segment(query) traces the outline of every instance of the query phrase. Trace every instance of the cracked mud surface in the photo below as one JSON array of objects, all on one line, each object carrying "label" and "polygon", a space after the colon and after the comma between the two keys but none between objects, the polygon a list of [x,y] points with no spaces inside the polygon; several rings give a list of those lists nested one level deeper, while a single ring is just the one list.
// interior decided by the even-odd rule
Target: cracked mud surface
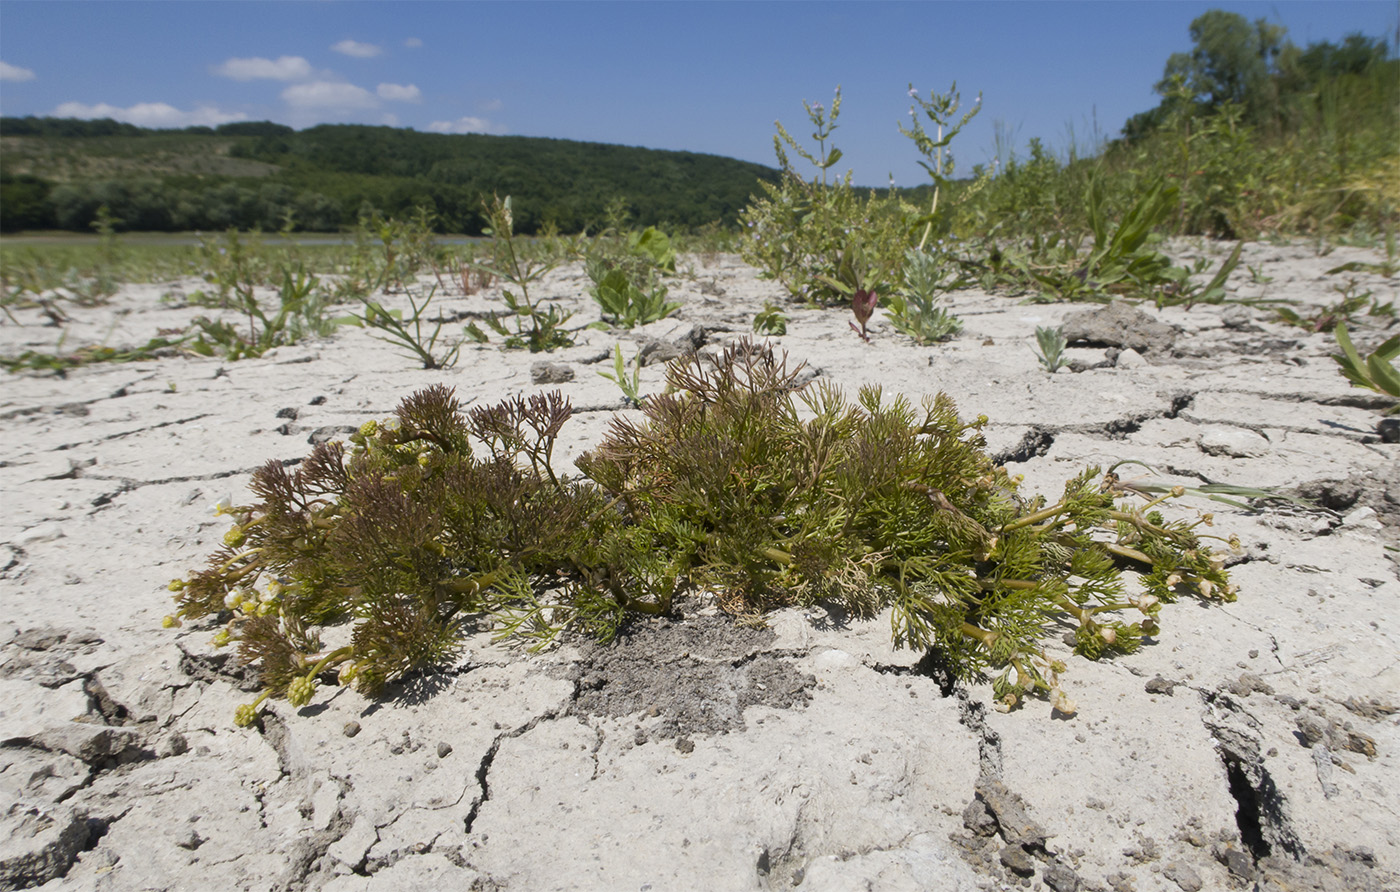
[{"label": "cracked mud surface", "polygon": [[743,714],[748,707],[759,705],[780,709],[809,703],[815,678],[796,669],[790,659],[762,651],[775,637],[767,630],[741,628],[725,615],[711,615],[635,623],[611,645],[585,644],[578,662],[569,668],[569,677],[579,685],[573,709],[579,715],[620,717],[639,713],[658,720],[648,725],[650,737],[671,738],[745,730]]},{"label": "cracked mud surface", "polygon": [[[233,707],[251,699],[257,677],[209,644],[212,625],[161,631],[169,579],[202,562],[225,528],[204,509],[268,460],[296,464],[316,440],[343,435],[426,384],[448,383],[468,405],[558,386],[577,408],[556,453],[565,464],[598,441],[622,399],[599,375],[616,339],[648,355],[641,392],[659,391],[665,355],[716,346],[749,330],[752,314],[779,293],[729,256],[673,286],[682,315],[631,333],[581,332],[579,345],[551,356],[573,379],[537,385],[531,356],[469,347],[456,369],[425,373],[356,329],[240,363],[180,358],[75,369],[63,378],[6,375],[0,395],[0,599],[0,889],[112,890],[209,888],[349,892],[410,889],[1032,889],[1154,892],[1235,889],[1377,892],[1400,887],[1400,639],[1390,621],[1400,610],[1400,579],[1391,546],[1400,544],[1400,446],[1377,435],[1383,400],[1346,384],[1330,359],[1331,337],[1280,324],[1265,308],[1226,305],[1095,315],[1095,307],[1021,304],[1009,297],[960,291],[949,302],[967,328],[955,341],[915,348],[876,319],[871,347],[849,334],[844,313],[791,307],[783,349],[847,392],[869,383],[916,397],[945,389],[966,415],[987,414],[989,450],[1048,496],[1085,465],[1136,459],[1170,482],[1272,487],[1313,501],[1251,511],[1209,502],[1218,532],[1241,536],[1237,604],[1167,606],[1161,635],[1136,654],[1088,664],[1051,639],[1079,714],[1055,719],[1042,701],[1006,715],[992,710],[988,684],[952,681],[937,656],[890,649],[888,616],[862,622],[814,608],[777,612],[766,629],[743,628],[699,603],[683,605],[684,619],[634,622],[612,646],[575,642],[537,657],[503,648],[476,631],[457,665],[396,685],[382,702],[326,690],[301,711],[277,702],[257,729],[233,728]],[[1346,247],[1320,258],[1309,245],[1246,245],[1244,259],[1275,283],[1236,276],[1232,296],[1297,300],[1302,316],[1337,299],[1326,269],[1374,255]],[[126,287],[111,307],[76,311],[66,345],[143,343],[172,318],[155,286]],[[1068,349],[1072,368],[1046,375],[1032,353],[1035,327],[1065,322],[1082,313],[1083,339]],[[596,318],[581,269],[565,267],[542,284],[585,324]],[[52,349],[62,333],[20,314],[22,325],[0,324],[0,350]],[[1358,316],[1352,335],[1365,350],[1396,330],[1387,318]],[[489,295],[442,297],[444,316],[461,319],[490,309]],[[1397,281],[1360,273],[1357,287],[1394,301]],[[1224,256],[1232,246],[1178,244],[1178,254]]]}]

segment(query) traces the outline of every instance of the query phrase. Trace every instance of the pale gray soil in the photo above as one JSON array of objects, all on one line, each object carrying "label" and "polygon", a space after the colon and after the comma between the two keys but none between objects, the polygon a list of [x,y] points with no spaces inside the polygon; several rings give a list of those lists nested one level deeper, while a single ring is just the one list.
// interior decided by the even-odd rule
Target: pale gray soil
[{"label": "pale gray soil", "polygon": [[[260,729],[237,730],[231,718],[257,681],[209,645],[213,624],[161,630],[169,581],[199,565],[227,528],[207,507],[226,492],[243,499],[250,473],[267,460],[298,461],[314,437],[341,436],[426,384],[447,383],[472,404],[558,387],[576,407],[560,447],[566,464],[599,439],[624,402],[599,372],[619,339],[628,357],[656,339],[679,350],[710,349],[750,331],[753,314],[782,293],[732,256],[718,256],[672,285],[680,315],[635,332],[582,331],[578,345],[547,357],[574,373],[557,385],[532,382],[533,355],[468,345],[455,369],[429,373],[356,328],[241,362],[182,357],[79,368],[64,376],[0,375],[0,888],[400,890],[413,889],[855,890],[1385,890],[1400,884],[1400,579],[1388,544],[1400,542],[1400,447],[1376,434],[1385,400],[1347,384],[1330,358],[1332,337],[1283,325],[1266,310],[1227,305],[1144,311],[1156,327],[1094,329],[1095,344],[1070,347],[1074,368],[1047,375],[1032,354],[1036,326],[1060,324],[1085,306],[1038,305],[968,290],[949,299],[966,330],[938,347],[916,347],[877,313],[869,346],[848,330],[849,313],[790,307],[788,335],[772,341],[848,392],[869,383],[917,397],[945,389],[966,415],[987,414],[990,449],[1034,490],[1053,496],[1082,466],[1136,458],[1170,481],[1274,487],[1318,499],[1320,507],[1235,508],[1202,501],[1220,533],[1242,538],[1236,604],[1175,603],[1162,611],[1162,634],[1136,654],[1093,663],[1067,655],[1075,717],[1054,716],[1044,700],[1004,715],[991,709],[990,686],[954,684],[935,656],[891,649],[888,617],[851,621],[820,609],[780,611],[763,631],[738,627],[702,600],[682,604],[682,618],[636,623],[611,647],[578,641],[539,656],[494,645],[482,630],[457,666],[396,686],[382,702],[324,689],[301,711],[274,701]],[[125,287],[108,306],[76,310],[63,330],[28,310],[0,323],[0,354],[90,345],[135,346],[205,310],[162,299],[200,284]],[[1274,281],[1256,285],[1242,263],[1232,294],[1331,305],[1350,275],[1383,302],[1400,297],[1396,278],[1324,272],[1372,251],[1250,244],[1243,259]],[[544,286],[585,324],[598,317],[577,264],[554,272]],[[493,308],[492,294],[441,297],[440,312],[459,321]],[[1364,350],[1398,330],[1393,319],[1360,315],[1352,333]],[[1231,246],[1176,244],[1177,254],[1223,257]],[[642,393],[661,389],[662,367],[642,370]]]}]

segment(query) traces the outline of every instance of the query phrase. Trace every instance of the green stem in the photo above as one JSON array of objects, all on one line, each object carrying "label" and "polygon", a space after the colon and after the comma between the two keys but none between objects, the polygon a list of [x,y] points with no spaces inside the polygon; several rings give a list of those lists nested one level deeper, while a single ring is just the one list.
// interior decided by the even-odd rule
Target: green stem
[{"label": "green stem", "polygon": [[1062,501],[1013,521],[1003,526],[1000,531],[1002,535],[1059,515],[1066,510],[1066,504]]}]

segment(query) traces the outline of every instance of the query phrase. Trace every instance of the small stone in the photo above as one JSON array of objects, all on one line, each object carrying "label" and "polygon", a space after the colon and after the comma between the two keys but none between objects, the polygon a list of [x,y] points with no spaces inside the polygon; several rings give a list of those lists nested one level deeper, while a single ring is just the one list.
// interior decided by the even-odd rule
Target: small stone
[{"label": "small stone", "polygon": [[645,731],[638,729],[634,736],[634,743],[638,746],[642,746],[648,742],[648,737]]},{"label": "small stone", "polygon": [[445,742],[440,742],[437,746],[437,754],[439,759],[445,758],[447,756],[453,751],[453,747],[449,744]]},{"label": "small stone", "polygon": [[1243,428],[1211,427],[1202,432],[1198,439],[1198,445],[1201,450],[1211,455],[1235,457],[1257,457],[1267,454],[1271,448],[1269,441],[1258,433]]},{"label": "small stone", "polygon": [[346,738],[354,738],[361,730],[361,725],[356,721],[349,721],[343,727],[343,733]]},{"label": "small stone", "polygon": [[298,410],[294,407],[285,407],[278,410],[275,417],[285,419],[296,420],[298,416]]},{"label": "small stone", "polygon": [[1150,364],[1143,356],[1134,349],[1129,348],[1123,350],[1119,355],[1116,361],[1116,367],[1122,369],[1130,370],[1137,369],[1149,366]]},{"label": "small stone", "polygon": [[1327,730],[1326,725],[1313,715],[1305,713],[1296,719],[1296,725],[1304,746],[1310,748],[1325,740]]},{"label": "small stone", "polygon": [[1388,443],[1400,443],[1400,418],[1385,418],[1378,422],[1377,427],[1377,432],[1383,442]]},{"label": "small stone", "polygon": [[1225,327],[1237,330],[1252,331],[1260,330],[1259,326],[1254,324],[1251,312],[1246,307],[1237,305],[1229,308],[1222,312],[1220,318],[1221,322]]},{"label": "small stone", "polygon": [[1194,869],[1180,861],[1174,861],[1167,864],[1163,870],[1163,874],[1174,882],[1185,892],[1199,892],[1203,887],[1203,883],[1199,875]]},{"label": "small stone", "polygon": [[539,362],[532,365],[531,370],[532,381],[536,384],[551,384],[564,383],[574,380],[575,375],[573,369],[567,364],[555,362]]},{"label": "small stone", "polygon": [[175,757],[186,753],[189,749],[188,739],[178,731],[173,731],[161,744],[156,754],[161,758]]},{"label": "small stone", "polygon": [[1234,849],[1226,849],[1219,859],[1231,874],[1243,880],[1250,880],[1254,874],[1254,868],[1251,858],[1242,852]]},{"label": "small stone", "polygon": [[192,851],[198,849],[206,840],[202,837],[191,827],[187,832],[183,834],[177,839],[175,844],[180,847]]},{"label": "small stone", "polygon": [[1025,877],[1033,875],[1035,868],[1035,862],[1021,845],[1005,845],[999,853],[999,860],[1003,865],[1017,875]]},{"label": "small stone", "polygon": [[1247,697],[1255,691],[1266,695],[1272,696],[1274,692],[1272,688],[1257,675],[1252,673],[1242,673],[1239,678],[1229,684],[1229,691],[1239,697]]},{"label": "small stone", "polygon": [[1043,873],[1043,882],[1055,892],[1077,892],[1081,888],[1082,880],[1075,871],[1063,864],[1057,863],[1048,866]]},{"label": "small stone", "polygon": [[1171,695],[1176,684],[1158,675],[1155,676],[1145,684],[1145,691],[1149,693]]},{"label": "small stone", "polygon": [[1352,529],[1362,529],[1374,531],[1382,530],[1382,525],[1378,518],[1377,513],[1372,507],[1364,506],[1354,510],[1343,516],[1342,521],[1342,526]]},{"label": "small stone", "polygon": [[24,548],[40,543],[57,540],[66,536],[61,526],[58,522],[40,523],[24,531],[13,540],[15,545]]},{"label": "small stone", "polygon": [[676,740],[676,749],[683,754],[688,754],[694,751],[695,745],[693,741],[687,737],[681,737]]},{"label": "small stone", "polygon": [[997,823],[984,802],[979,798],[974,798],[965,809],[962,815],[964,826],[971,830],[978,836],[991,836],[996,833]]}]

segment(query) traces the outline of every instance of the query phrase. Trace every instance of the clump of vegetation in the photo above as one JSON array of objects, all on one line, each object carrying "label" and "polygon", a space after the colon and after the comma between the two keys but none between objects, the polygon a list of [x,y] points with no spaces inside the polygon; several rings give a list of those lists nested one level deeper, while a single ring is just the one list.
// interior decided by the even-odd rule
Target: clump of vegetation
[{"label": "clump of vegetation", "polygon": [[[666,614],[685,591],[708,591],[731,614],[755,617],[780,606],[826,602],[863,617],[889,606],[894,640],[900,646],[941,649],[964,678],[994,672],[995,697],[1006,709],[1038,692],[1065,714],[1075,710],[1059,679],[1064,667],[1041,642],[1068,623],[1082,656],[1131,651],[1156,630],[1161,605],[1184,595],[1231,601],[1235,589],[1200,529],[1211,517],[1169,521],[1160,510],[1183,489],[1151,497],[1110,474],[1087,468],[1053,502],[1019,493],[1018,482],[988,457],[980,431],[986,417],[964,422],[945,394],[916,405],[867,386],[853,403],[832,386],[797,387],[797,369],[765,347],[742,341],[710,363],[692,357],[667,366],[668,391],[642,403],[642,419],[617,418],[603,443],[576,462],[584,477],[559,474],[550,460],[571,406],[557,394],[517,397],[464,412],[450,390],[437,386],[414,393],[383,423],[369,422],[345,444],[321,444],[294,470],[272,461],[253,476],[254,504],[219,509],[235,522],[205,568],[172,583],[180,618],[216,616],[223,625],[215,640],[260,669],[265,692],[236,716],[246,726],[270,695],[306,706],[319,683],[335,678],[373,696],[392,680],[452,658],[472,624],[489,621],[500,636],[543,648],[567,630],[609,640],[630,616]],[[1139,573],[1140,594],[1124,578],[1129,567]]]},{"label": "clump of vegetation", "polygon": [[1360,386],[1398,399],[1396,405],[1387,410],[1387,414],[1400,413],[1400,373],[1392,361],[1400,354],[1400,334],[1391,337],[1363,358],[1353,344],[1344,322],[1338,321],[1334,330],[1334,336],[1342,352],[1332,357],[1338,364],[1343,375],[1355,386]]},{"label": "clump of vegetation", "polygon": [[[508,312],[501,314],[494,313],[486,319],[491,330],[504,337],[507,348],[525,348],[532,352],[551,352],[555,349],[572,345],[574,336],[563,326],[573,314],[561,310],[557,304],[530,296],[530,286],[544,277],[558,264],[558,258],[528,253],[515,233],[512,199],[507,196],[503,199],[495,197],[485,205],[491,226],[485,231],[491,236],[492,261],[478,266],[495,278],[516,286],[519,294],[503,287],[502,296]],[[470,328],[469,333],[475,340],[485,340],[484,333]]]},{"label": "clump of vegetation", "polygon": [[[814,130],[815,152],[797,142],[778,121],[774,145],[782,172],[779,184],[759,182],[766,195],[753,201],[740,216],[745,231],[739,248],[742,258],[782,285],[796,299],[819,305],[848,304],[857,291],[882,292],[896,279],[906,247],[906,213],[900,202],[881,199],[873,193],[862,197],[851,184],[851,173],[834,179],[830,172],[843,155],[834,145],[828,147],[841,111],[841,95],[838,87],[829,114],[822,103],[802,103]],[[810,181],[794,169],[789,150],[819,171]]]},{"label": "clump of vegetation", "polygon": [[962,328],[961,321],[940,304],[940,296],[950,286],[947,277],[952,267],[933,254],[919,249],[911,249],[907,252],[903,272],[902,287],[888,297],[888,311],[891,322],[897,330],[921,344],[932,344],[957,334]]}]

